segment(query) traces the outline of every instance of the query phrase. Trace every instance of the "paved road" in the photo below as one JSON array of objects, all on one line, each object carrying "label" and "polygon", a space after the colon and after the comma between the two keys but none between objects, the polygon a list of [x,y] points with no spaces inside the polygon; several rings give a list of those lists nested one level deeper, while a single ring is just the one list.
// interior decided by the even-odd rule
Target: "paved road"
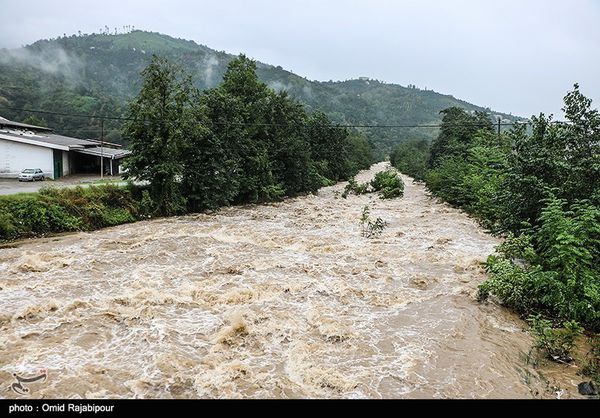
[{"label": "paved road", "polygon": [[[100,180],[99,176],[90,176],[79,175],[75,176],[71,176],[55,181],[51,180],[32,182],[20,182],[15,179],[0,179],[0,195],[8,195],[20,193],[31,193],[39,191],[42,187],[72,187],[81,186],[86,187],[93,184],[97,184]],[[126,183],[121,181],[121,177],[105,177],[105,181],[109,179],[115,183],[120,185]]]}]

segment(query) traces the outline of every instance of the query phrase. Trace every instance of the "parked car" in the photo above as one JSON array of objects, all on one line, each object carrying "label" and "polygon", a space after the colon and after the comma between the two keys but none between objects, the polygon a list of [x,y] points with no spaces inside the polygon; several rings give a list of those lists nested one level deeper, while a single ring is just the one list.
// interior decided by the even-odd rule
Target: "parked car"
[{"label": "parked car", "polygon": [[32,181],[41,180],[41,181],[45,180],[45,176],[42,170],[40,169],[24,169],[19,175],[18,180],[21,181]]}]

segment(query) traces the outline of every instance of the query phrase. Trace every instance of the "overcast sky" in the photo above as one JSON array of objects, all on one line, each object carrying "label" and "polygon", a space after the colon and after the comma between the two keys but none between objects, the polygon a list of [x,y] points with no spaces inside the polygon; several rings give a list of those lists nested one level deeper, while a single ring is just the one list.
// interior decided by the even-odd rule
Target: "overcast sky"
[{"label": "overcast sky", "polygon": [[595,100],[595,107],[600,107],[600,0],[236,0],[187,1],[119,0],[86,1],[81,0],[0,0],[0,47],[11,48],[31,43],[39,39],[68,34],[97,32],[106,25],[112,28],[126,25],[192,40],[215,49],[235,53],[243,52],[256,59],[285,68],[313,80],[341,80],[365,76],[404,85],[411,84],[431,89],[500,111],[525,116],[541,112],[561,114],[562,98],[574,82],[579,82],[584,93]]}]

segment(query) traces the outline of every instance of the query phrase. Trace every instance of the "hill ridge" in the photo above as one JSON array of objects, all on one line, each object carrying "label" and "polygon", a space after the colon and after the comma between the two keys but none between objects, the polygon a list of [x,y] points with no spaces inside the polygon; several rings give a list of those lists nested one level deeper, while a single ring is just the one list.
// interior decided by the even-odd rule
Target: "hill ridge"
[{"label": "hill ridge", "polygon": [[[204,89],[214,87],[220,82],[228,64],[235,56],[224,51],[218,51],[192,40],[187,40],[156,32],[134,30],[126,33],[108,34],[104,33],[82,34],[40,40],[21,48],[0,50],[0,106],[59,110],[65,113],[110,113],[121,114],[127,101],[136,94],[140,86],[140,72],[149,62],[154,52],[182,65],[192,76],[197,88]],[[257,61],[257,72],[260,79],[275,90],[285,90],[307,107],[309,111],[322,110],[336,122],[354,125],[418,125],[439,123],[440,119],[439,111],[451,106],[458,106],[470,111],[487,111],[512,121],[519,118],[472,104],[448,94],[366,78],[332,81],[309,80],[280,66]],[[403,128],[367,132],[378,149],[383,153],[389,152],[398,142],[408,138],[432,139],[437,132],[433,129]],[[87,125],[68,117],[48,117],[46,122],[67,134],[77,136],[97,135],[98,123],[89,120]],[[0,110],[0,114],[14,120],[21,120],[27,116],[24,112]],[[109,139],[119,141],[118,124],[107,126]]]}]

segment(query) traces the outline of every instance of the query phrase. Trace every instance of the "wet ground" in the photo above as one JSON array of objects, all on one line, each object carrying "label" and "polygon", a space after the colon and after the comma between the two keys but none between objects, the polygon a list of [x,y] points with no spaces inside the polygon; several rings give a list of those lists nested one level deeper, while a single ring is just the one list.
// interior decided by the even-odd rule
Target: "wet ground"
[{"label": "wet ground", "polygon": [[85,187],[93,184],[108,183],[123,184],[122,180],[120,176],[105,176],[102,180],[99,175],[83,175],[74,175],[61,178],[57,180],[46,179],[45,181],[41,181],[21,182],[16,179],[0,178],[0,195],[8,195],[20,193],[34,193],[45,187],[73,187],[80,186]]}]

